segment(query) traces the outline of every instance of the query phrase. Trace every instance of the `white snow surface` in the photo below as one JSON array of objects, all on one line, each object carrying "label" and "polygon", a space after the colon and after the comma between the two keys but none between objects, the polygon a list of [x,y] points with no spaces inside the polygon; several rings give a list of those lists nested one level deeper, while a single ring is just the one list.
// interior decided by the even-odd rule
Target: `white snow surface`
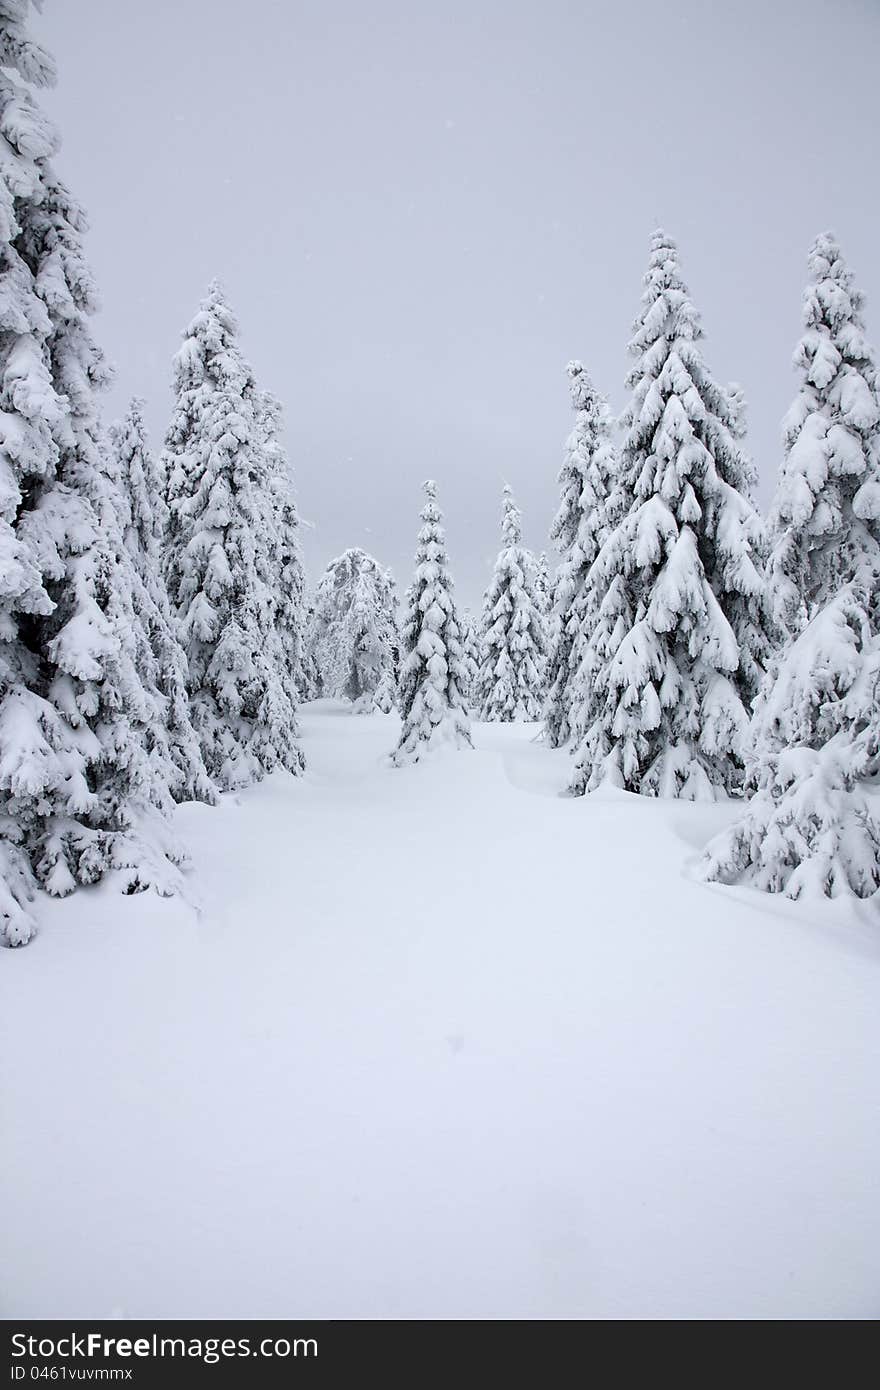
[{"label": "white snow surface", "polygon": [[839,903],[803,904],[694,882],[689,871],[705,841],[735,815],[735,806],[659,802],[612,790],[569,800],[570,757],[535,743],[536,725],[474,725],[475,750],[437,750],[409,769],[387,765],[399,728],[396,716],[353,717],[346,706],[318,701],[302,710],[305,777],[280,772],[215,808],[191,803],[176,812],[195,864],[189,880],[201,908],[147,894],[123,899],[107,884],[39,905],[41,932],[28,948],[0,953],[0,1039],[4,1156],[0,1313],[3,1317],[305,1317],[864,1318],[880,1313],[880,932],[869,910]]}]

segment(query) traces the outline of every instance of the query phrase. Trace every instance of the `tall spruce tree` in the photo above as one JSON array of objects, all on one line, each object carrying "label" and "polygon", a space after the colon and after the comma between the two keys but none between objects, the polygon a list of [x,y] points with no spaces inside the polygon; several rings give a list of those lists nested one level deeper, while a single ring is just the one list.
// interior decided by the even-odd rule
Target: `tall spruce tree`
[{"label": "tall spruce tree", "polygon": [[399,741],[391,760],[398,767],[417,762],[424,753],[442,743],[458,748],[472,746],[469,722],[462,690],[463,681],[461,633],[453,593],[453,581],[449,572],[441,514],[436,501],[436,483],[429,480],[424,484],[427,500],[422,511],[414,578],[408,592],[401,642],[402,661],[399,688],[399,710],[403,721]]},{"label": "tall spruce tree", "polygon": [[771,576],[776,615],[788,637],[770,668],[756,704],[749,748],[749,780],[757,790],[737,823],[710,843],[703,860],[704,877],[727,883],[745,883],[793,897],[808,894],[873,896],[880,885],[880,817],[875,790],[880,772],[880,395],[874,355],[865,338],[862,300],[833,235],[824,234],[815,241],[809,256],[810,280],[804,298],[805,330],[793,358],[801,386],[783,427],[785,455],[771,518],[772,537]]},{"label": "tall spruce tree", "polygon": [[538,569],[534,556],[522,544],[521,515],[509,486],[504,486],[502,506],[502,545],[484,601],[481,626],[479,687],[481,699],[481,718],[487,721],[511,722],[517,719],[536,720],[542,713],[547,654],[544,618],[541,610]]},{"label": "tall spruce tree", "polygon": [[594,627],[601,594],[590,570],[610,527],[609,501],[615,482],[617,462],[611,434],[612,424],[607,403],[596,389],[582,363],[573,360],[567,369],[576,424],[566,444],[566,456],[559,477],[563,494],[550,534],[562,556],[554,589],[553,636],[547,675],[546,738],[554,748],[566,743],[582,721],[583,694],[574,687]]},{"label": "tall spruce tree", "polygon": [[36,882],[57,896],[114,871],[117,883],[129,893],[151,885],[166,893],[178,887],[182,852],[166,822],[171,803],[162,760],[151,756],[150,738],[158,717],[155,692],[145,689],[137,668],[131,568],[123,541],[118,487],[102,441],[97,399],[109,373],[89,328],[97,297],[82,251],[85,217],[51,167],[59,139],[27,89],[52,85],[55,75],[53,60],[27,35],[28,0],[4,0],[0,7],[0,127],[4,136],[0,178],[0,404],[2,419],[0,654],[0,941],[21,945],[34,931],[29,904]]},{"label": "tall spruce tree", "polygon": [[592,644],[605,649],[595,663],[584,737],[571,787],[577,794],[606,782],[643,794],[708,800],[737,790],[742,786],[744,746],[749,708],[756,692],[768,646],[764,575],[760,558],[761,524],[751,501],[752,469],[737,440],[741,419],[739,407],[709,373],[701,353],[702,328],[681,275],[675,245],[659,230],[653,237],[642,310],[629,348],[637,362],[628,379],[634,394],[626,415],[619,485],[625,510],[599,552],[592,573],[603,594]]},{"label": "tall spruce tree", "polygon": [[280,766],[298,774],[304,763],[298,746],[292,684],[276,626],[279,577],[273,463],[266,450],[266,403],[237,344],[238,325],[216,281],[187,330],[174,363],[175,406],[162,459],[168,482],[169,525],[165,559],[165,575],[179,638],[186,654],[192,715],[208,773],[222,790],[244,786]]}]

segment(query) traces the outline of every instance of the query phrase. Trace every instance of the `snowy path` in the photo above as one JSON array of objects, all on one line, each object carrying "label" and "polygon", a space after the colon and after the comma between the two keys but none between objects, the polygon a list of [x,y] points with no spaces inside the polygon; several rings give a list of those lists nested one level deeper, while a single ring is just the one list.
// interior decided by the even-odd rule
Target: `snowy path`
[{"label": "snowy path", "polygon": [[183,808],[203,911],[145,896],[125,901],[102,889],[44,909],[42,934],[30,948],[2,954],[0,1047],[6,1185],[0,1315],[89,1316],[865,1316],[880,1313],[880,935],[845,912],[774,904],[690,883],[682,867],[727,811],[611,796],[574,802],[556,795],[566,780],[566,758],[532,743],[529,729],[479,728],[478,749],[396,772],[383,764],[397,723],[317,704],[303,714],[307,777],[278,777],[219,808]]}]

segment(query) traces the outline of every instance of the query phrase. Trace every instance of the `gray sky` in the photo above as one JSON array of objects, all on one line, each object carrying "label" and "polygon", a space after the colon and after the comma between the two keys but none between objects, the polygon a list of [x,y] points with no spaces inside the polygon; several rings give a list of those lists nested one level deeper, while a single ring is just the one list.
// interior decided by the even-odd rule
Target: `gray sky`
[{"label": "gray sky", "polygon": [[283,399],[301,512],[315,526],[305,544],[311,580],[341,548],[362,544],[408,582],[424,477],[436,476],[459,594],[476,605],[497,548],[501,484],[509,479],[523,508],[527,542],[541,550],[556,503],[555,479],[570,421],[565,364],[582,357],[617,412],[625,402],[626,342],[638,306],[650,232],[658,220],[679,241],[685,274],[704,321],[708,362],[720,380],[741,380],[749,403],[750,443],[767,495],[779,460],[779,423],[795,388],[789,361],[799,330],[806,250],[818,230],[834,229],[868,299],[868,330],[880,340],[880,197],[877,173],[880,0],[627,0],[445,0],[306,0],[49,0],[34,30],[57,56],[61,82],[45,102],[65,138],[57,166],[91,216],[88,248],[105,303],[97,331],[119,374],[108,410],[118,415],[130,393],[144,394],[156,445],[170,413],[170,358],[212,275],[224,280],[259,382]]}]

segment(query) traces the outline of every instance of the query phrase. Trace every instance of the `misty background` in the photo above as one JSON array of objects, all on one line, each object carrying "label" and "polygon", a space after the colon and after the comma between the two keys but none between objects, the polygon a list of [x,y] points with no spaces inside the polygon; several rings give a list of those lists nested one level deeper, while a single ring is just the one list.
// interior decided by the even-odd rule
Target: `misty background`
[{"label": "misty background", "polygon": [[409,581],[424,477],[437,477],[458,594],[476,609],[499,545],[500,486],[508,479],[523,509],[526,542],[541,551],[557,501],[556,476],[572,421],[564,366],[581,357],[617,413],[625,403],[626,345],[639,302],[650,233],[659,221],[680,244],[683,269],[705,327],[707,363],[720,380],[741,382],[749,405],[749,440],[766,504],[780,460],[779,423],[796,387],[789,361],[798,335],[807,248],[819,230],[834,229],[867,300],[868,333],[880,340],[877,77],[880,60],[880,0],[771,0],[590,2],[357,3],[353,0],[150,0],[49,0],[32,28],[59,61],[60,85],[44,101],[64,135],[57,168],[90,215],[87,249],[105,304],[96,333],[118,371],[106,415],[117,417],[131,394],[145,395],[154,448],[160,446],[171,408],[170,359],[212,276],[221,278],[240,321],[242,346],[261,384],[283,401],[310,581],[345,546],[361,545],[393,569],[402,589]]}]

